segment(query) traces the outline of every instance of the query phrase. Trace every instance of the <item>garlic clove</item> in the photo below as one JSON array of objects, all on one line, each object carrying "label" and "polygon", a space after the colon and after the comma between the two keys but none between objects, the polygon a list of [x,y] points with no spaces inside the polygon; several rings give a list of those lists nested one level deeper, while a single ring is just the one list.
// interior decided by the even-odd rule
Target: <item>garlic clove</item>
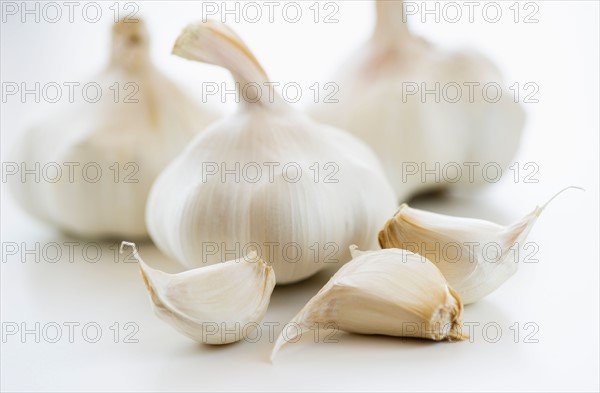
[{"label": "garlic clove", "polygon": [[363,252],[352,246],[353,259],[341,268],[329,281],[303,308],[290,322],[296,326],[295,335],[284,337],[283,332],[279,337],[272,352],[272,360],[283,344],[308,330],[332,325],[338,330],[355,333],[425,338],[437,341],[460,341],[468,338],[462,331],[461,313],[463,308],[460,298],[448,284],[438,269],[424,257],[402,249],[389,249]]},{"label": "garlic clove", "polygon": [[519,251],[536,221],[549,202],[566,189],[579,187],[569,187],[560,191],[541,207],[537,207],[530,213],[512,225],[504,226],[483,220],[449,216],[416,209],[403,204],[392,218],[386,224],[379,234],[379,242],[382,248],[397,248],[406,249],[424,256],[437,266],[449,283],[458,293],[464,304],[474,303],[494,291],[517,271]]},{"label": "garlic clove", "polygon": [[[161,251],[188,267],[214,264],[226,259],[243,255],[250,245],[274,268],[278,284],[293,283],[306,278],[328,266],[343,263],[351,258],[347,247],[353,243],[365,248],[377,247],[377,233],[397,204],[393,191],[377,158],[367,145],[342,130],[317,123],[285,101],[277,92],[263,91],[258,101],[240,97],[241,104],[238,111],[207,128],[161,174],[153,185],[148,201],[146,220],[152,238]],[[241,94],[247,84],[272,87],[264,70],[241,39],[223,24],[210,21],[187,26],[173,47],[174,54],[195,61],[202,61],[226,68],[232,73]],[[244,175],[243,168],[252,168],[253,181]]]},{"label": "garlic clove", "polygon": [[196,341],[208,344],[224,344],[240,341],[255,331],[266,312],[275,283],[275,276],[272,268],[255,254],[251,253],[245,257],[202,268],[193,269],[177,274],[168,274],[150,267],[141,259],[134,243],[122,242],[121,253],[126,245],[132,248],[134,257],[138,260],[142,276],[157,316],[188,337]]},{"label": "garlic clove", "polygon": [[[152,184],[158,175],[199,131],[218,118],[205,104],[201,108],[153,65],[150,56],[150,39],[144,22],[141,18],[136,22],[121,21],[113,25],[110,60],[99,74],[89,78],[101,88],[97,102],[87,102],[77,94],[78,99],[42,122],[25,131],[12,159],[31,172],[37,167],[36,176],[29,175],[22,181],[22,173],[9,177],[9,184],[17,202],[29,213],[73,235],[92,238],[144,238],[148,236],[145,220],[146,200]],[[52,169],[46,177],[44,168]]]}]

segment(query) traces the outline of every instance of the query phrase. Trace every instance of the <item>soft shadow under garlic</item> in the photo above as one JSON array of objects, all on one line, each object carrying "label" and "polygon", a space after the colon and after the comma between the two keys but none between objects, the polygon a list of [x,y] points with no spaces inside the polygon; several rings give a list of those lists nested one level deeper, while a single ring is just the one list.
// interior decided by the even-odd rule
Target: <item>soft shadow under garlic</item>
[{"label": "soft shadow under garlic", "polygon": [[466,217],[475,217],[501,223],[509,222],[512,218],[507,207],[486,197],[487,193],[481,190],[474,190],[469,193],[453,191],[446,189],[440,189],[433,192],[421,193],[414,196],[406,201],[400,201],[408,203],[411,207],[447,215]]}]

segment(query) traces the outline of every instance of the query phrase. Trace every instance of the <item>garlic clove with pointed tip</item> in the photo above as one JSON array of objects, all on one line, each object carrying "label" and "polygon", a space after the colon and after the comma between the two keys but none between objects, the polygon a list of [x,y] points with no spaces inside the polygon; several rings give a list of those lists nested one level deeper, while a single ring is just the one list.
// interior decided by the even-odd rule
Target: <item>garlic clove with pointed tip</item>
[{"label": "garlic clove with pointed tip", "polygon": [[245,257],[202,268],[198,268],[175,274],[169,274],[149,267],[141,258],[134,243],[122,242],[121,253],[126,245],[133,249],[133,255],[139,262],[142,276],[157,316],[188,337],[196,341],[208,344],[224,344],[240,341],[255,331],[266,312],[275,283],[275,276],[272,268],[268,265],[253,252]]},{"label": "garlic clove with pointed tip", "polygon": [[272,360],[282,345],[300,335],[305,331],[329,325],[339,330],[355,333],[425,338],[437,341],[445,340],[454,341],[464,340],[468,337],[463,333],[461,317],[462,305],[460,298],[448,284],[438,269],[424,257],[402,249],[389,249],[361,252],[353,245],[350,250],[354,258],[341,268],[317,294],[304,307],[290,322],[296,326],[295,335],[280,335],[272,352]]},{"label": "garlic clove with pointed tip", "polygon": [[433,262],[460,296],[464,304],[474,303],[494,291],[517,271],[519,250],[523,245],[531,229],[548,203],[564,190],[562,190],[541,207],[537,207],[530,213],[512,225],[504,226],[487,221],[476,219],[449,216],[416,209],[403,204],[392,218],[386,224],[379,234],[379,241],[382,248],[402,248],[422,255]]}]

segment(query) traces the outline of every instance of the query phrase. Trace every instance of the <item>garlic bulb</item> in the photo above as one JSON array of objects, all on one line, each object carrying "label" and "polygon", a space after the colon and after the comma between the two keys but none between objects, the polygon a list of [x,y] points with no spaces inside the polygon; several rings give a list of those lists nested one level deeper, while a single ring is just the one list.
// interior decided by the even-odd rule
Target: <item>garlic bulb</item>
[{"label": "garlic bulb", "polygon": [[[243,255],[252,249],[273,266],[279,283],[291,283],[308,277],[327,266],[328,262],[345,262],[349,257],[347,247],[354,242],[364,247],[377,246],[377,226],[385,223],[387,214],[396,207],[394,194],[376,157],[365,144],[341,130],[316,123],[287,104],[277,93],[271,91],[254,100],[245,96],[237,113],[214,124],[193,140],[186,150],[159,176],[151,191],[147,208],[147,224],[152,238],[162,251],[189,267],[220,262],[230,256]],[[173,51],[178,56],[221,66],[230,70],[241,91],[246,85],[268,86],[268,79],[263,69],[239,37],[225,25],[210,21],[188,26],[176,41]]]},{"label": "garlic bulb", "polygon": [[312,113],[315,119],[347,130],[369,144],[379,156],[401,202],[418,193],[451,187],[468,187],[496,181],[496,174],[510,163],[518,147],[525,118],[523,109],[513,100],[512,92],[505,87],[499,72],[485,57],[475,52],[447,52],[412,34],[403,20],[403,0],[391,1],[377,0],[377,26],[371,39],[346,61],[334,81],[339,85],[338,103],[324,103],[313,106]]},{"label": "garlic bulb", "polygon": [[532,254],[525,242],[526,238],[539,216],[551,200],[557,196],[560,192],[541,207],[537,207],[529,214],[512,225],[504,226],[483,220],[448,216],[411,208],[406,203],[402,205],[392,219],[388,221],[379,235],[379,241],[382,248],[401,248],[422,255],[435,264],[459,295],[464,304],[474,303],[494,291],[517,271],[520,256]]},{"label": "garlic bulb", "polygon": [[437,341],[445,340],[459,341],[468,337],[463,334],[461,321],[462,305],[460,298],[448,284],[438,269],[424,257],[405,250],[395,249],[362,252],[357,250],[356,246],[351,246],[353,259],[341,268],[330,280],[304,307],[291,321],[295,328],[288,336],[280,335],[273,350],[271,358],[278,352],[282,345],[300,335],[306,330],[329,326],[338,330],[356,333],[425,338]]},{"label": "garlic bulb", "polygon": [[168,274],[149,267],[140,257],[134,243],[122,242],[121,254],[125,245],[132,248],[134,257],[139,261],[142,276],[153,304],[157,316],[188,337],[196,341],[208,344],[225,344],[239,341],[253,334],[266,312],[275,283],[275,277],[272,268],[254,253],[242,258],[214,265],[209,267],[190,270],[177,274]]},{"label": "garlic bulb", "polygon": [[98,102],[76,102],[71,109],[27,130],[14,158],[20,165],[20,176],[11,176],[10,181],[17,200],[30,213],[76,235],[88,237],[125,237],[138,238],[148,236],[145,224],[145,205],[150,186],[158,174],[198,131],[216,119],[215,115],[196,106],[170,81],[151,64],[148,38],[144,24],[141,20],[132,23],[122,21],[114,25],[112,33],[112,54],[108,67],[91,80],[101,89]]}]

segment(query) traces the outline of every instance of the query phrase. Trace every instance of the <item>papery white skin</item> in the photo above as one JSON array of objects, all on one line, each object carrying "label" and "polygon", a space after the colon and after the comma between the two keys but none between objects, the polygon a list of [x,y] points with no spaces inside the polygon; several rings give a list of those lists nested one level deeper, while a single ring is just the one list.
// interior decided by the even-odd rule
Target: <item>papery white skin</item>
[{"label": "papery white skin", "polygon": [[461,300],[448,284],[438,269],[424,257],[405,250],[391,249],[361,252],[354,245],[351,248],[353,259],[341,268],[329,281],[303,308],[290,322],[296,328],[287,330],[287,334],[279,336],[271,355],[271,360],[283,345],[310,329],[321,328],[330,328],[353,333],[425,338],[437,341],[445,340],[458,341],[468,338],[463,332],[461,319],[462,307]]},{"label": "papery white skin", "polygon": [[537,207],[530,213],[514,224],[505,226],[482,220],[449,216],[416,209],[403,204],[392,219],[388,221],[379,235],[379,241],[382,248],[402,248],[425,256],[436,265],[461,298],[464,304],[474,303],[494,291],[517,271],[520,257],[530,255],[530,250],[524,249],[525,241],[534,224],[549,202],[557,196],[560,192],[541,207]]},{"label": "papery white skin", "polygon": [[[524,111],[513,99],[513,94],[503,82],[502,76],[493,64],[479,53],[470,51],[446,51],[411,33],[404,22],[403,1],[377,0],[377,24],[373,36],[346,61],[334,80],[339,87],[338,103],[324,103],[313,106],[311,113],[315,119],[347,130],[369,144],[379,156],[401,203],[416,194],[438,189],[453,187],[465,188],[490,183],[484,176],[496,176],[495,172],[485,173],[481,169],[488,163],[494,167],[507,168],[518,148],[525,119]],[[455,103],[456,90],[449,87],[445,98],[440,94],[439,103],[431,93],[422,98],[421,91],[433,89],[438,82],[441,90],[449,83],[460,85],[462,97]],[[486,102],[482,93],[483,86],[490,81],[501,85],[502,97],[496,103]],[[469,88],[463,84],[480,83],[475,89],[470,103]],[[407,93],[415,82],[419,91],[413,95]],[[488,101],[495,100],[495,88],[490,88]],[[425,171],[435,171],[436,175]]]},{"label": "papery white skin", "polygon": [[[94,103],[76,103],[27,131],[15,152],[14,160],[32,170],[38,162],[40,168],[49,167],[48,181],[43,178],[37,183],[32,175],[27,175],[24,183],[19,175],[9,177],[11,188],[17,200],[28,212],[73,234],[85,237],[118,237],[141,238],[147,236],[145,221],[145,204],[152,183],[161,170],[179,153],[197,132],[216,119],[216,115],[205,108],[199,108],[159,71],[151,64],[147,32],[141,19],[137,22],[120,22],[114,25],[112,36],[112,54],[108,67],[91,79],[102,87],[101,99]],[[59,167],[63,174],[54,182],[54,167]],[[67,165],[72,165],[72,176]],[[119,95],[115,99],[115,88]]]},{"label": "papery white skin", "polygon": [[253,334],[266,313],[276,281],[273,269],[254,253],[239,259],[225,262],[202,268],[198,268],[175,274],[169,274],[149,267],[140,257],[134,243],[122,242],[121,253],[125,245],[133,249],[133,255],[139,263],[143,279],[151,299],[156,315],[186,336],[196,341],[212,345],[225,344],[239,341]]},{"label": "papery white skin", "polygon": [[[147,210],[147,223],[152,238],[161,250],[189,267],[220,262],[227,255],[244,253],[253,248],[274,267],[278,283],[291,283],[308,277],[327,266],[327,262],[349,260],[348,245],[355,243],[365,247],[377,246],[377,226],[383,225],[390,210],[396,207],[394,193],[376,157],[365,144],[341,130],[316,123],[284,102],[278,93],[272,92],[275,101],[269,102],[269,95],[264,92],[259,103],[244,98],[237,113],[210,126],[161,174],[152,188]],[[224,25],[209,21],[189,26],[176,41],[174,53],[188,59],[207,62],[228,68],[242,87],[252,82],[262,86],[269,80],[261,67],[237,35]],[[262,174],[255,183],[240,175],[239,182],[231,175],[222,178],[222,169],[215,175],[207,175],[207,165],[213,163],[231,170],[238,164],[241,169],[249,164],[261,167]],[[289,181],[297,172],[284,170],[289,162],[301,168],[302,174],[298,182]],[[311,168],[316,162],[322,168],[315,183],[315,173]],[[263,163],[276,163],[272,174]],[[332,168],[323,170],[326,163],[334,163]]]}]

